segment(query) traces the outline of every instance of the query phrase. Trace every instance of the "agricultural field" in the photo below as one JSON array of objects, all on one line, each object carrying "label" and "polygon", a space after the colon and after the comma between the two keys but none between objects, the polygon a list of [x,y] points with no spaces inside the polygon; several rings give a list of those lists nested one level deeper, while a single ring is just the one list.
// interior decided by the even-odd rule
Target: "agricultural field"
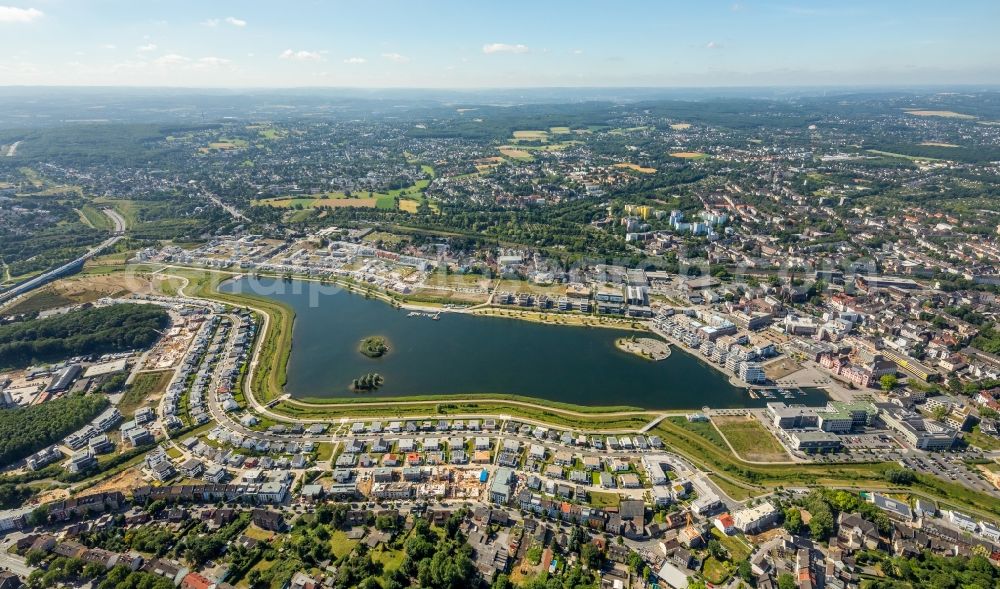
[{"label": "agricultural field", "polygon": [[249,144],[245,139],[233,139],[221,138],[212,142],[211,142],[205,147],[199,148],[199,152],[205,154],[215,151],[226,151],[246,148]]},{"label": "agricultural field", "polygon": [[542,130],[522,130],[518,131],[514,131],[513,134],[514,139],[523,140],[537,140],[546,141],[549,137],[549,132]]},{"label": "agricultural field", "polygon": [[646,174],[651,174],[656,172],[656,168],[643,167],[633,163],[618,163],[613,166],[619,168],[627,169],[641,173]]},{"label": "agricultural field", "polygon": [[691,124],[687,123],[676,123],[670,125],[670,129],[677,131],[686,130],[691,128]]},{"label": "agricultural field", "polygon": [[871,149],[868,152],[888,157],[904,159],[916,162],[939,162],[943,160],[936,158],[917,156],[879,150]]},{"label": "agricultural field", "polygon": [[783,461],[791,459],[775,437],[755,419],[741,416],[732,417],[713,417],[713,422],[733,447],[737,454],[746,460],[755,461]]},{"label": "agricultural field", "polygon": [[975,119],[976,117],[971,115],[959,113],[953,111],[943,110],[905,110],[906,114],[924,117],[939,117],[946,118],[969,119]]},{"label": "agricultural field", "polygon": [[707,154],[701,152],[691,151],[683,151],[679,152],[671,152],[669,155],[673,157],[685,159],[699,159],[708,158]]},{"label": "agricultural field", "polygon": [[[415,213],[426,199],[424,192],[430,183],[430,179],[423,179],[408,187],[382,192],[363,191],[349,195],[343,192],[335,191],[302,197],[287,197],[262,199],[253,201],[253,205],[280,208],[313,209],[322,207],[339,208],[353,207],[358,208],[374,208],[386,210],[398,209],[407,212]],[[422,170],[432,178],[436,175],[432,166],[421,165]],[[437,203],[427,202],[432,211],[438,209]],[[309,216],[296,214],[300,219]]]},{"label": "agricultural field", "polygon": [[962,146],[955,144],[934,141],[925,141],[918,144],[924,146],[938,147],[953,148],[958,148]]},{"label": "agricultural field", "polygon": [[534,159],[529,151],[523,149],[507,146],[499,148],[500,153],[505,156],[516,160],[527,161],[531,161]]}]

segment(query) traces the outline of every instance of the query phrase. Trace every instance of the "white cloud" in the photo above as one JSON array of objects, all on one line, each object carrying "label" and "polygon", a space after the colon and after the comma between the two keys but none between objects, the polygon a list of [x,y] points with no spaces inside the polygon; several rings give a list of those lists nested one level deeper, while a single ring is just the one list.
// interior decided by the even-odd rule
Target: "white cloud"
[{"label": "white cloud", "polygon": [[154,64],[162,66],[170,66],[186,64],[191,61],[189,58],[178,54],[168,54],[158,58],[153,61]]},{"label": "white cloud", "polygon": [[307,50],[294,51],[291,49],[287,49],[278,56],[282,59],[304,61],[317,61],[322,58],[320,52],[305,51]]},{"label": "white cloud", "polygon": [[584,52],[584,50],[582,49],[574,49],[572,53],[575,55],[582,55]]},{"label": "white cloud", "polygon": [[743,10],[744,9],[744,5],[742,3],[738,2],[734,2],[730,7],[731,11],[735,12],[739,12]]},{"label": "white cloud", "polygon": [[107,50],[114,50],[118,48],[115,44],[107,43],[108,44],[103,44],[102,43],[101,48]]},{"label": "white cloud", "polygon": [[214,67],[224,66],[229,64],[232,62],[229,59],[211,56],[207,57],[204,57],[197,60],[197,65],[203,67],[209,68]]},{"label": "white cloud", "polygon": [[707,43],[705,47],[708,49],[717,49],[722,47],[723,46],[719,43],[714,42],[716,41],[711,41]]},{"label": "white cloud", "polygon": [[35,8],[22,8],[10,6],[0,6],[0,23],[30,23],[45,16],[43,12]]},{"label": "white cloud", "polygon": [[526,45],[520,44],[493,43],[489,44],[485,44],[482,49],[483,53],[489,54],[498,53],[526,53],[530,50]]},{"label": "white cloud", "polygon": [[343,60],[345,64],[362,64],[367,62],[367,59],[360,57],[350,57]]},{"label": "white cloud", "polygon": [[157,50],[157,45],[153,44],[154,43],[150,43],[145,45],[139,46],[135,49],[139,52],[151,52]]},{"label": "white cloud", "polygon": [[241,28],[245,27],[248,23],[246,20],[231,16],[224,19],[214,18],[207,19],[199,23],[203,26],[214,28],[219,26],[220,24],[225,23],[234,27]]},{"label": "white cloud", "polygon": [[382,57],[392,62],[402,64],[411,61],[409,57],[393,52],[383,53]]}]

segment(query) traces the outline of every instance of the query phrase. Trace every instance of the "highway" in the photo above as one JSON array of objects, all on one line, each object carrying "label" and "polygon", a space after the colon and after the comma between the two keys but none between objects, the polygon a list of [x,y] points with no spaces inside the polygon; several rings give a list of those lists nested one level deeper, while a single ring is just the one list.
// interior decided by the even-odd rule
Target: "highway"
[{"label": "highway", "polygon": [[118,212],[111,209],[103,209],[102,211],[113,223],[115,227],[112,236],[89,250],[80,257],[31,279],[11,289],[0,294],[0,304],[11,302],[31,291],[46,284],[56,278],[63,276],[76,268],[81,267],[84,262],[111,247],[123,238],[126,228],[126,221]]}]

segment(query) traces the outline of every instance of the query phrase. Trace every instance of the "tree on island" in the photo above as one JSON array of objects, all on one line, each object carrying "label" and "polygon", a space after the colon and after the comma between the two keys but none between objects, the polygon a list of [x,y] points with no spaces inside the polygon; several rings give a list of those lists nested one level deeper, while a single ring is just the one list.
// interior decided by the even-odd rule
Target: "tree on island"
[{"label": "tree on island", "polygon": [[366,356],[373,358],[377,358],[382,356],[389,351],[385,338],[378,336],[371,336],[363,339],[360,344],[359,351]]},{"label": "tree on island", "polygon": [[356,392],[377,390],[384,382],[384,378],[379,373],[369,373],[359,378],[353,379],[352,384],[352,389]]}]

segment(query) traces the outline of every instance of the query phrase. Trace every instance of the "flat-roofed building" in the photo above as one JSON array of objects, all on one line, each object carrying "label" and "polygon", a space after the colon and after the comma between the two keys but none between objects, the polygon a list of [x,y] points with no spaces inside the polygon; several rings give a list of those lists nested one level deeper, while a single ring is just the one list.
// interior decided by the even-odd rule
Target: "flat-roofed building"
[{"label": "flat-roofed building", "polygon": [[839,451],[843,446],[840,437],[834,434],[820,430],[793,430],[787,432],[792,448],[798,451],[813,453],[818,452],[832,452]]}]

